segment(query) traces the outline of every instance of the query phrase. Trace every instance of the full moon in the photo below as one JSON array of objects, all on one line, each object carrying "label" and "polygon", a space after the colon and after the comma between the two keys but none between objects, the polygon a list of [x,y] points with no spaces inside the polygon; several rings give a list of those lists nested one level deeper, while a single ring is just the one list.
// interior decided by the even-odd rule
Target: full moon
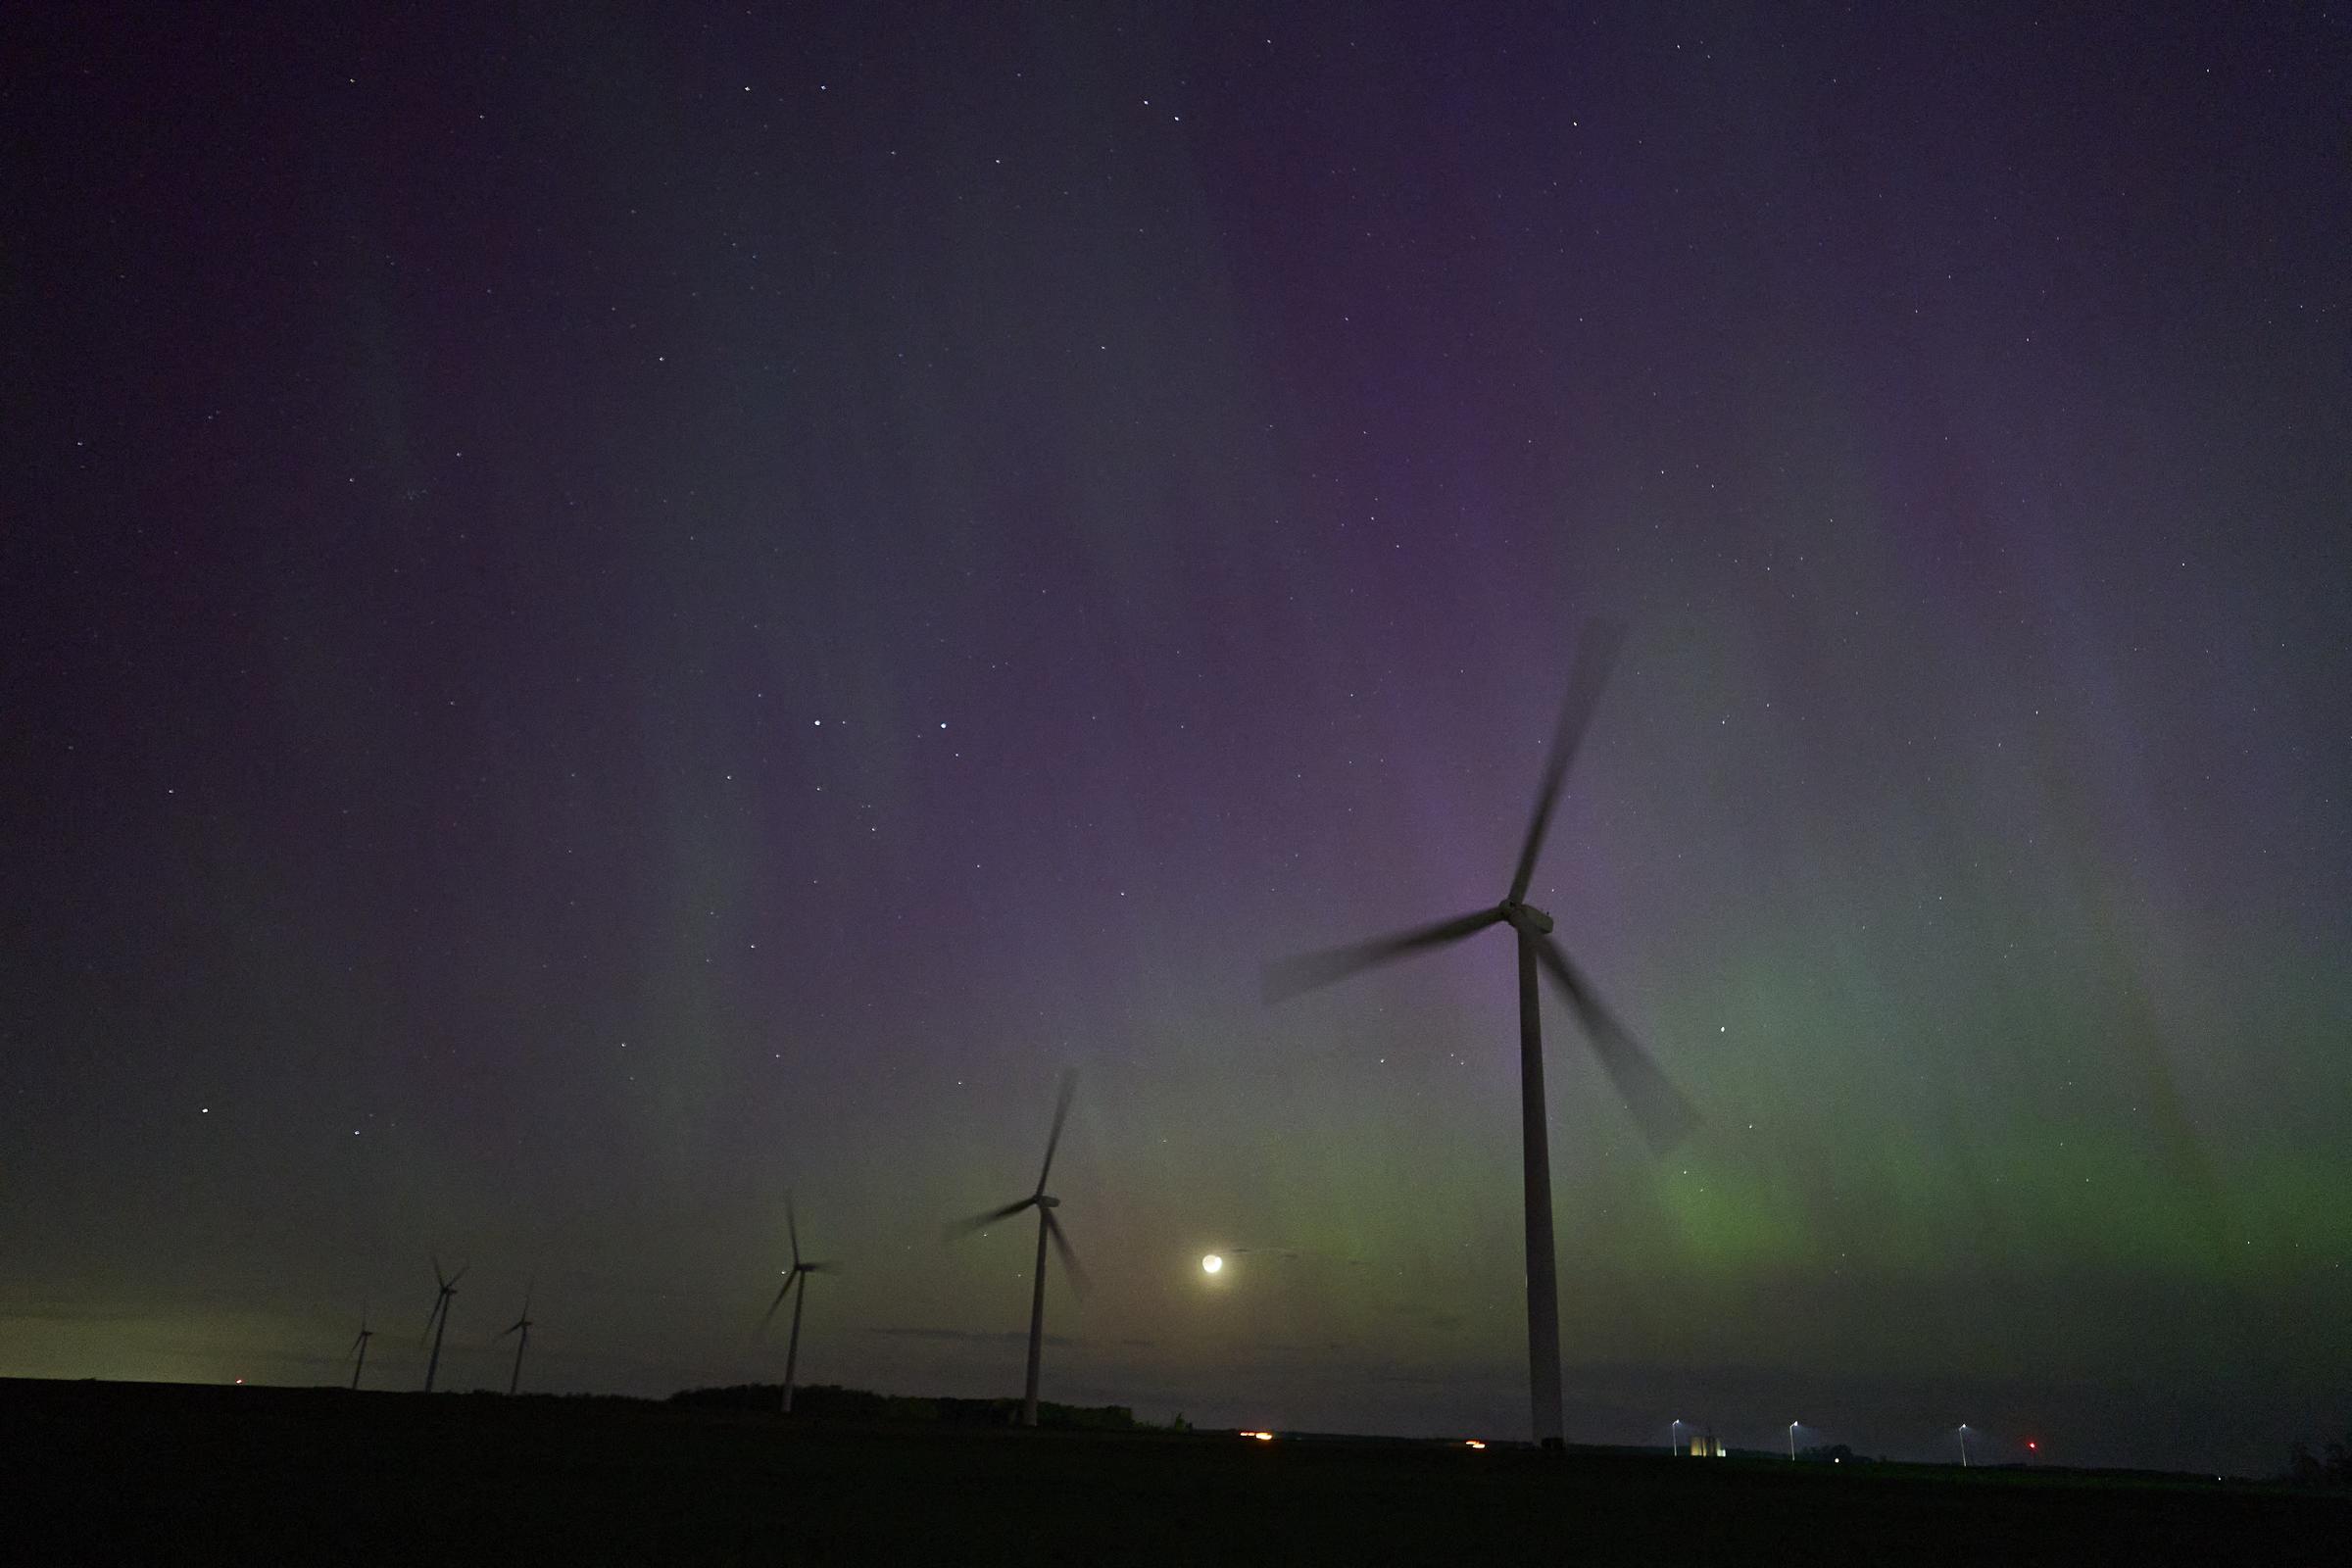
[{"label": "full moon", "polygon": [[1201,1268],[1208,1274],[1215,1274],[1222,1270],[1224,1261],[1221,1255],[1212,1252],[1203,1256],[1201,1260]]}]

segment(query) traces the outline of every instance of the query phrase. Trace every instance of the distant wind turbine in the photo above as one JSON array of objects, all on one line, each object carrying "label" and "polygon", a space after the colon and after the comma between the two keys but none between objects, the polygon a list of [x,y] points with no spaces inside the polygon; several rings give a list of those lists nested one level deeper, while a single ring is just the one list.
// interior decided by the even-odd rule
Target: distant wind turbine
[{"label": "distant wind turbine", "polygon": [[349,1353],[354,1357],[354,1366],[350,1388],[355,1391],[359,1388],[368,1343],[374,1332],[368,1327],[367,1310],[364,1303],[362,1323]]},{"label": "distant wind turbine", "polygon": [[519,1373],[532,1322],[528,1315],[530,1301],[535,1282],[526,1282],[526,1295],[521,1313],[516,1321],[497,1337],[503,1338],[510,1334],[518,1336],[509,1391],[511,1397],[518,1391]]},{"label": "distant wind turbine", "polygon": [[423,1388],[426,1393],[432,1392],[451,1303],[458,1283],[469,1268],[469,1264],[463,1266],[455,1276],[444,1277],[436,1255],[432,1259],[438,1287],[436,1301],[429,1317],[424,1338],[430,1338],[431,1348]]},{"label": "distant wind turbine", "polygon": [[1064,1073],[1038,1185],[1029,1197],[949,1227],[951,1239],[982,1229],[1034,1206],[1040,1219],[1033,1282],[1033,1295],[1022,1421],[1028,1427],[1037,1426],[1048,1239],[1058,1252],[1074,1289],[1083,1293],[1087,1278],[1054,1212],[1060,1200],[1045,1192],[1052,1162],[1074,1093],[1076,1076],[1074,1070]]},{"label": "distant wind turbine", "polygon": [[793,1260],[781,1288],[761,1321],[761,1333],[795,1285],[800,1283],[800,1293],[795,1302],[788,1348],[787,1364],[780,1410],[787,1415],[792,1412],[797,1363],[797,1350],[802,1315],[808,1289],[804,1280],[807,1275],[836,1271],[830,1262],[802,1260],[798,1247],[797,1222],[790,1194],[787,1198],[788,1230]]},{"label": "distant wind turbine", "polygon": [[1422,951],[1446,946],[1500,923],[1513,928],[1518,956],[1527,1310],[1533,1424],[1536,1438],[1548,1446],[1561,1443],[1562,1426],[1556,1281],[1538,987],[1538,969],[1547,972],[1579,1018],[1585,1037],[1654,1150],[1670,1148],[1697,1124],[1695,1113],[1641,1045],[1603,1004],[1587,978],[1552,938],[1553,918],[1525,901],[1564,777],[1598,700],[1622,635],[1615,627],[1603,623],[1587,630],[1556,726],[1533,814],[1505,899],[1498,906],[1357,945],[1308,954],[1269,965],[1264,975],[1267,1001],[1276,1002]]}]

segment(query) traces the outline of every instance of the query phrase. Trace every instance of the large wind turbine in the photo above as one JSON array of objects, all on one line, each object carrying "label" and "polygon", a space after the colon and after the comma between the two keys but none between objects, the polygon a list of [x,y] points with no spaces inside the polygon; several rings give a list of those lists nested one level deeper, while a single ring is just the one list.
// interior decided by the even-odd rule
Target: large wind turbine
[{"label": "large wind turbine", "polygon": [[373,1331],[368,1327],[366,1308],[364,1304],[362,1323],[349,1353],[354,1356],[354,1367],[350,1388],[355,1391],[359,1388],[368,1342],[373,1336]]},{"label": "large wind turbine", "polygon": [[443,1277],[437,1256],[432,1259],[438,1286],[438,1295],[426,1327],[426,1335],[432,1342],[423,1388],[426,1393],[432,1392],[452,1298],[455,1295],[458,1282],[469,1268],[469,1264],[462,1267],[456,1276]]},{"label": "large wind turbine", "polygon": [[788,1415],[792,1411],[797,1362],[797,1349],[802,1315],[808,1288],[803,1281],[805,1276],[835,1270],[830,1262],[803,1261],[798,1249],[797,1223],[791,1196],[787,1194],[787,1219],[793,1261],[782,1286],[761,1321],[762,1332],[796,1283],[801,1284],[800,1293],[795,1302],[788,1348],[786,1375],[781,1399],[781,1412]]},{"label": "large wind turbine", "polygon": [[1697,1123],[1695,1113],[1640,1044],[1604,1005],[1586,977],[1552,936],[1553,918],[1525,901],[1562,783],[1597,701],[1621,638],[1619,630],[1603,623],[1586,632],[1549,750],[1533,814],[1505,899],[1494,906],[1361,944],[1298,956],[1269,966],[1264,977],[1268,1001],[1278,1001],[1424,950],[1449,945],[1499,924],[1514,932],[1518,956],[1527,1301],[1534,1436],[1548,1446],[1561,1442],[1561,1384],[1551,1200],[1537,972],[1545,971],[1563,994],[1592,1050],[1654,1149],[1670,1148]]},{"label": "large wind turbine", "polygon": [[511,1334],[519,1335],[512,1373],[509,1393],[512,1397],[518,1390],[519,1373],[532,1322],[528,1315],[530,1300],[535,1281],[526,1284],[526,1297],[519,1318],[498,1337],[503,1338]]},{"label": "large wind turbine", "polygon": [[1060,1255],[1074,1289],[1084,1291],[1086,1277],[1054,1215],[1059,1200],[1045,1192],[1052,1162],[1075,1090],[1075,1070],[1064,1073],[1038,1185],[1029,1197],[950,1227],[951,1238],[979,1230],[1034,1206],[1039,1213],[1039,1229],[1033,1278],[1033,1296],[1022,1422],[1031,1428],[1037,1426],[1048,1238]]}]

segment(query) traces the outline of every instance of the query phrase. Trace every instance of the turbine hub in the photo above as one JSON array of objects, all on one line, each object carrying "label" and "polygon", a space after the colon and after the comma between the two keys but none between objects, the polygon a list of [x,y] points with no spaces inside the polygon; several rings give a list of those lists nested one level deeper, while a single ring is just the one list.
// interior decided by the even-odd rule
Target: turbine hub
[{"label": "turbine hub", "polygon": [[1035,1200],[1040,1207],[1049,1209],[1057,1207],[1059,1201],[1057,1198],[1039,1194]]},{"label": "turbine hub", "polygon": [[1516,928],[1531,935],[1548,935],[1554,930],[1554,921],[1547,913],[1532,906],[1519,902],[1506,901],[1501,907],[1505,920]]}]

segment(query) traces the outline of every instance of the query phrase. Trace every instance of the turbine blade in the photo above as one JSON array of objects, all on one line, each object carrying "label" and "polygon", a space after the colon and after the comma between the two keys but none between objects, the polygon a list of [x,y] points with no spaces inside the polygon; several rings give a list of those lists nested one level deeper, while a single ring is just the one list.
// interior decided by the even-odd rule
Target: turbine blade
[{"label": "turbine blade", "polygon": [[469,1270],[471,1263],[467,1262],[454,1275],[446,1282],[448,1288],[454,1291],[457,1285]]},{"label": "turbine blade", "polygon": [[787,1197],[787,1208],[788,1232],[794,1265],[799,1266],[800,1256],[797,1238],[797,1222],[792,1196],[788,1190]]},{"label": "turbine blade", "polygon": [[1579,650],[1550,747],[1532,820],[1516,865],[1509,898],[1514,903],[1524,901],[1564,778],[1594,710],[1623,638],[1623,629],[1611,621],[1591,622],[1580,639]]},{"label": "turbine blade", "polygon": [[1535,940],[1538,956],[1578,1015],[1588,1041],[1653,1151],[1663,1152],[1681,1142],[1699,1123],[1697,1113],[1645,1050],[1614,1016],[1554,940],[1545,935]]},{"label": "turbine blade", "polygon": [[1041,1196],[1045,1193],[1048,1176],[1072,1100],[1077,1076],[1074,1069],[1066,1069],[1062,1076],[1055,1112],[1036,1192]]},{"label": "turbine blade", "polygon": [[1063,1233],[1052,1209],[1044,1210],[1046,1229],[1060,1258],[1074,1292],[1082,1298],[1091,1288],[1091,1281]]},{"label": "turbine blade", "polygon": [[1501,909],[1493,907],[1352,946],[1318,951],[1266,964],[1263,974],[1264,999],[1268,1005],[1421,950],[1459,941],[1504,919]]},{"label": "turbine blade", "polygon": [[436,1253],[431,1255],[432,1264],[438,1286],[447,1286],[450,1282],[444,1274]]},{"label": "turbine blade", "polygon": [[788,1272],[784,1283],[761,1319],[760,1332],[764,1332],[765,1328],[783,1302],[800,1276],[797,1270]]},{"label": "turbine blade", "polygon": [[1036,1204],[1037,1199],[1033,1196],[995,1210],[952,1223],[945,1228],[946,1239],[952,1241],[985,1228]]}]

